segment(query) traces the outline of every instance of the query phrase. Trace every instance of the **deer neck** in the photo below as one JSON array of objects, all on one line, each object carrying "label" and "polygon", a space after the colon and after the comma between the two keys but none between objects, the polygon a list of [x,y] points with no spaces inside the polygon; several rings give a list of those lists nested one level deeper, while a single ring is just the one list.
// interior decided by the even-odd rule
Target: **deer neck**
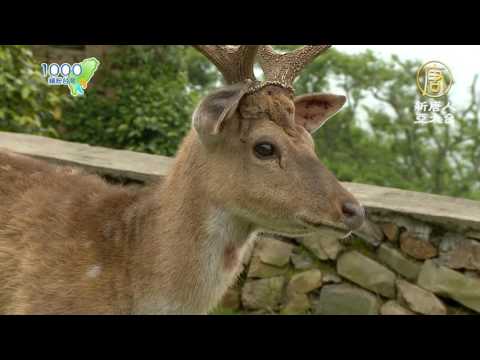
[{"label": "deer neck", "polygon": [[235,280],[242,267],[242,259],[253,239],[252,224],[210,200],[202,186],[205,156],[195,137],[191,133],[186,139],[179,151],[174,165],[164,181],[149,199],[143,210],[149,220],[145,222],[144,234],[135,251],[135,264],[132,271],[135,311],[142,313],[206,313],[220,301],[223,294]]}]

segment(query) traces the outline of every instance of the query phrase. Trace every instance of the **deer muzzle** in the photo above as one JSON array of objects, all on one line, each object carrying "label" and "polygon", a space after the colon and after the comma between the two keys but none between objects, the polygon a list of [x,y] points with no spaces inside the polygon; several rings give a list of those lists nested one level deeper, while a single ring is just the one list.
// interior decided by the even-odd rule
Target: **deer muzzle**
[{"label": "deer muzzle", "polygon": [[349,229],[353,231],[359,229],[365,221],[365,212],[363,207],[359,204],[355,202],[351,201],[346,201],[341,205],[342,217],[343,222]]}]

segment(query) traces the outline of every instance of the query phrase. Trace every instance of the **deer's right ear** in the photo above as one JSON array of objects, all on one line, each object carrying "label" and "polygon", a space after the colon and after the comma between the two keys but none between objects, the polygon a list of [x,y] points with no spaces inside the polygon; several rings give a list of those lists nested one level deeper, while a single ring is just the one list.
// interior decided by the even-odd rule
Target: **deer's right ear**
[{"label": "deer's right ear", "polygon": [[221,132],[224,122],[228,120],[235,112],[238,107],[240,101],[243,97],[248,89],[248,82],[245,82],[227,86],[209,95],[201,102],[193,113],[192,124],[199,136],[202,142],[207,143],[213,142],[220,137],[216,136]]},{"label": "deer's right ear", "polygon": [[296,123],[304,126],[307,131],[313,133],[321,127],[325,122],[342,108],[346,101],[346,97],[341,95],[313,93],[299,96],[295,98],[295,119]]}]

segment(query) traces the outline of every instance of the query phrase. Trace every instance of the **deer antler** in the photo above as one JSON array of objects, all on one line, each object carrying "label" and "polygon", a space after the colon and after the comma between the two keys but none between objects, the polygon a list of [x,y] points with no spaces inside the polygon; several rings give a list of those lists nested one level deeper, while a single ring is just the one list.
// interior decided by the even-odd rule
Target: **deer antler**
[{"label": "deer antler", "polygon": [[238,46],[224,45],[194,45],[194,47],[209,59],[217,68],[222,74],[227,83],[230,84],[236,83],[248,79],[255,80],[253,69],[254,62],[259,46],[243,45]]},{"label": "deer antler", "polygon": [[[319,55],[329,48],[332,45],[305,46],[288,53],[282,54],[275,52],[272,47],[268,45],[265,45],[260,47],[258,52],[260,64],[264,72],[266,80],[260,87],[270,84],[275,84],[293,90],[292,86],[295,79],[299,74],[303,68],[315,59]],[[258,89],[259,88],[251,89],[254,91]]]}]

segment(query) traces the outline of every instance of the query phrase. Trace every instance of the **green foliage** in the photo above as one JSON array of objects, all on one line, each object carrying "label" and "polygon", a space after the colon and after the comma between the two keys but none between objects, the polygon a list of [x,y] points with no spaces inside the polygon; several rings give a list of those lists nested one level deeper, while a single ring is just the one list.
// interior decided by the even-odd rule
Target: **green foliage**
[{"label": "green foliage", "polygon": [[[197,59],[197,65],[186,62],[185,49],[181,47],[168,46],[156,47],[139,47],[129,46],[120,48],[112,58],[111,64],[102,64],[106,68],[100,84],[96,84],[87,90],[85,97],[75,99],[71,105],[66,108],[62,123],[61,137],[68,140],[115,148],[119,148],[158,154],[173,155],[190,126],[191,114],[200,96],[199,91],[191,86],[188,70],[197,72],[196,82],[209,82],[209,78],[198,79],[198,67],[202,65]],[[102,72],[101,67],[97,73]]]},{"label": "green foliage", "polygon": [[49,126],[61,117],[61,107],[68,101],[55,89],[50,88],[41,74],[40,64],[34,60],[31,50],[23,46],[0,46],[0,131],[6,131],[30,133],[45,135],[55,135],[54,127]]}]

